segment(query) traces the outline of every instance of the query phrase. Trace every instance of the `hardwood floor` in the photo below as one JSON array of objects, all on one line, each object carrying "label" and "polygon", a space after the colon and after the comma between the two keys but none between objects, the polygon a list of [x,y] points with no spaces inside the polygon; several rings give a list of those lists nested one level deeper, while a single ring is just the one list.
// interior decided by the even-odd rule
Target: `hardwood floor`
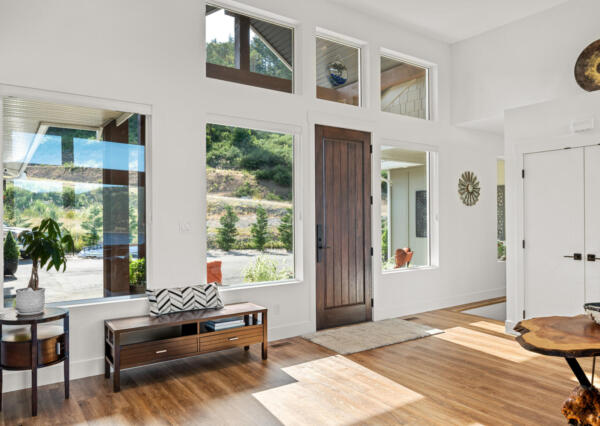
[{"label": "hardwood floor", "polygon": [[[30,418],[29,390],[5,393],[0,424],[83,424],[106,425],[132,424],[147,425],[178,424],[260,425],[283,424],[363,424],[460,425],[562,425],[566,423],[560,412],[562,403],[576,383],[564,359],[540,356],[524,351],[511,337],[503,334],[503,323],[446,309],[410,316],[411,320],[445,330],[443,334],[345,356],[339,355],[301,338],[296,338],[273,342],[269,345],[269,361],[261,361],[259,345],[247,352],[237,349],[122,372],[120,393],[113,394],[110,381],[98,376],[71,381],[71,400],[64,401],[60,383],[40,388],[38,418]],[[583,365],[588,372],[592,364],[585,359]]]}]

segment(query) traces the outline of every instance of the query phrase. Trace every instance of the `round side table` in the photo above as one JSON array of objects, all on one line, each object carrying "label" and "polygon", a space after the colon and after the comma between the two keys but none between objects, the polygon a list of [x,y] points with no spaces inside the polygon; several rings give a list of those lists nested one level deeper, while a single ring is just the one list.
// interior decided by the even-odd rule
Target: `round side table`
[{"label": "round side table", "polygon": [[[37,369],[64,362],[64,385],[65,399],[69,398],[69,313],[66,309],[54,308],[46,308],[43,313],[36,315],[19,315],[16,310],[10,309],[0,314],[0,412],[2,408],[2,370],[32,370],[31,398],[32,406],[32,416],[37,416]],[[3,325],[20,325],[25,327],[3,331]],[[63,320],[63,326],[51,325],[45,323]]]}]

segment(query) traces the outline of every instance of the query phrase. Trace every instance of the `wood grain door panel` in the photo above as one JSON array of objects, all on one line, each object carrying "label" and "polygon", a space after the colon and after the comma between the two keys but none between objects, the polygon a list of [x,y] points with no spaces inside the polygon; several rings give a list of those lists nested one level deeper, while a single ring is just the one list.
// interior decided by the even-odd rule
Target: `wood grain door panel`
[{"label": "wood grain door panel", "polygon": [[370,320],[371,316],[371,213],[370,202],[371,195],[370,172],[370,134],[358,131],[320,126],[316,126],[316,220],[321,238],[319,245],[317,260],[317,329]]}]

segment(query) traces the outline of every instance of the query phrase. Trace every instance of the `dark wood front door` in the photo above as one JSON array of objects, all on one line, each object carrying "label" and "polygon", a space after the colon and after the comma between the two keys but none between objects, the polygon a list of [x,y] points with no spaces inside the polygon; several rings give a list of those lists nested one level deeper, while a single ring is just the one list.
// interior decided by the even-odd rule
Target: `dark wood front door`
[{"label": "dark wood front door", "polygon": [[316,125],[315,153],[316,163],[316,223],[317,252],[316,285],[317,329],[321,329],[371,320],[372,315],[371,258],[371,171],[370,134],[359,131]]}]

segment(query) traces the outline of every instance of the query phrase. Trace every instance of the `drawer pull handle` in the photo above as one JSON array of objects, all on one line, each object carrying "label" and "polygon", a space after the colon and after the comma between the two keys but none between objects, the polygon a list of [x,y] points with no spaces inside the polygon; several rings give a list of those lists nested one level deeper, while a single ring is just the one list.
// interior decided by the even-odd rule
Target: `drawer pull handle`
[{"label": "drawer pull handle", "polygon": [[230,340],[228,341],[234,341],[239,339],[239,337],[232,337],[228,339]]},{"label": "drawer pull handle", "polygon": [[158,354],[166,353],[168,351],[165,349],[161,350],[159,350],[154,353]]}]

